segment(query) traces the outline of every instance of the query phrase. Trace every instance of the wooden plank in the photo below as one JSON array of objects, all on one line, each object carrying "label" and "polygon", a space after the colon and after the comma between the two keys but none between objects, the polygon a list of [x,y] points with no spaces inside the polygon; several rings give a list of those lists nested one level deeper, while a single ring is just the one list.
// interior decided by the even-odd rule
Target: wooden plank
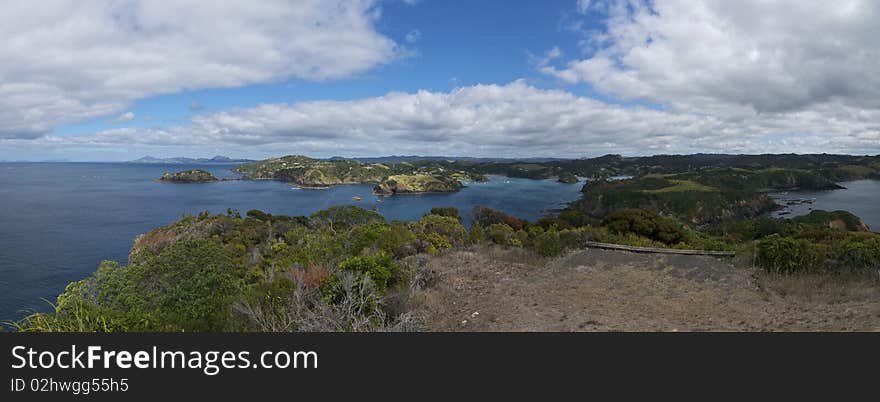
[{"label": "wooden plank", "polygon": [[587,241],[584,246],[591,248],[595,248],[626,251],[645,253],[675,254],[682,255],[699,255],[723,257],[731,257],[735,256],[735,252],[725,251],[695,250],[689,250],[647,247],[630,246],[597,242]]}]

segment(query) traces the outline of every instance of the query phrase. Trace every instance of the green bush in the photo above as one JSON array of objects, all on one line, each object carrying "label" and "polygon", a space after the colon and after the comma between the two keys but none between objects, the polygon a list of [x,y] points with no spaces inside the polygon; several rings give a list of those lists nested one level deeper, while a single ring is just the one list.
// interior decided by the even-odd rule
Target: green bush
[{"label": "green bush", "polygon": [[105,326],[114,330],[141,330],[224,331],[238,329],[231,307],[232,301],[242,293],[243,284],[235,274],[230,255],[222,245],[208,241],[182,240],[169,245],[158,254],[127,268],[113,262],[104,262],[92,277],[69,285],[64,293],[57,298],[56,318],[62,320],[85,316],[101,316]]},{"label": "green bush", "polygon": [[390,231],[390,226],[383,221],[374,221],[354,226],[349,232],[348,236],[345,236],[341,239],[346,245],[348,255],[356,255],[360,254],[366,249],[372,249],[376,247],[381,239],[387,237]]},{"label": "green bush", "polygon": [[668,245],[672,245],[681,242],[685,236],[674,220],[662,216],[652,211],[641,209],[623,209],[608,214],[602,221],[601,225],[609,229],[612,233],[621,234],[631,233],[640,236],[661,242]]},{"label": "green bush", "polygon": [[416,245],[417,237],[410,227],[411,225],[405,222],[394,222],[389,227],[387,231],[377,241],[379,249],[398,258],[402,258],[417,253]]},{"label": "green bush", "polygon": [[458,209],[454,207],[435,207],[430,210],[430,215],[436,215],[440,216],[451,217],[461,221],[461,217]]},{"label": "green bush", "polygon": [[519,240],[515,235],[515,231],[508,225],[500,223],[495,223],[488,226],[486,233],[487,238],[497,245],[521,246],[522,245]]},{"label": "green bush", "polygon": [[836,271],[855,273],[873,273],[880,269],[880,236],[872,233],[851,233],[841,237],[832,243],[832,247]]},{"label": "green bush", "polygon": [[559,229],[571,229],[585,226],[593,224],[597,222],[580,211],[568,209],[561,212],[556,217],[543,217],[536,222],[536,225],[546,229],[552,226],[556,226]]},{"label": "green bush", "polygon": [[559,233],[555,228],[552,228],[537,235],[534,239],[534,248],[540,255],[549,257],[552,256],[557,256],[563,253],[566,247]]},{"label": "green bush", "polygon": [[480,244],[487,241],[487,237],[486,232],[483,227],[483,226],[476,222],[474,222],[471,227],[468,233],[468,239],[471,244]]},{"label": "green bush", "polygon": [[777,234],[773,234],[761,240],[758,245],[757,254],[758,265],[769,272],[783,274],[817,272],[822,270],[825,262],[827,251],[827,246],[811,243],[803,239],[799,240],[789,237],[784,237]]},{"label": "green bush", "polygon": [[311,222],[314,227],[319,228],[331,228],[335,230],[345,230],[355,225],[373,222],[384,222],[385,220],[381,214],[355,206],[336,206],[314,213],[311,217]]},{"label": "green bush", "polygon": [[351,257],[343,261],[339,265],[339,269],[344,272],[350,272],[359,275],[367,275],[380,293],[384,294],[390,284],[390,280],[400,268],[390,255],[383,253],[370,256],[357,256]]},{"label": "green bush", "polygon": [[467,231],[457,218],[437,215],[426,215],[417,222],[417,230],[421,239],[426,240],[429,235],[434,234],[438,235],[446,239],[450,246],[457,246],[465,244],[468,238]]},{"label": "green bush", "polygon": [[256,219],[262,221],[267,221],[271,220],[272,215],[259,210],[253,209],[246,212],[246,216],[249,218]]}]

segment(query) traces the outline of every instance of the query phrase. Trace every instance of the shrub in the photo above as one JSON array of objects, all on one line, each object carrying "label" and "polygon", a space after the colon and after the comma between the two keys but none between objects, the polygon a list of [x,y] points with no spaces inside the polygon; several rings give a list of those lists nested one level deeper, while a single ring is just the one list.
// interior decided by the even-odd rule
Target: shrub
[{"label": "shrub", "polygon": [[373,221],[368,223],[358,225],[353,227],[349,232],[348,236],[342,239],[346,243],[347,255],[353,255],[361,254],[366,249],[375,248],[381,238],[385,238],[390,230],[389,225],[383,221]]},{"label": "shrub", "polygon": [[253,209],[246,212],[246,217],[259,220],[262,221],[270,221],[272,216],[271,214],[268,214],[262,211],[254,209]]},{"label": "shrub", "polygon": [[435,207],[430,210],[430,215],[436,215],[440,216],[451,217],[461,221],[460,213],[458,209],[454,207]]},{"label": "shrub", "polygon": [[357,256],[351,257],[341,262],[339,266],[340,271],[353,273],[359,275],[366,275],[376,286],[377,291],[384,295],[389,285],[389,281],[399,268],[399,265],[394,261],[390,255],[383,253],[370,256]]},{"label": "shrub", "polygon": [[874,272],[880,269],[880,236],[874,234],[866,233],[855,234],[853,233],[842,237],[833,243],[833,252],[834,260],[838,266],[838,271],[858,273]]},{"label": "shrub", "polygon": [[486,231],[487,238],[494,243],[502,245],[516,245],[515,243],[519,240],[514,236],[515,232],[511,227],[505,224],[497,223],[489,225]]},{"label": "shrub", "polygon": [[623,209],[611,213],[603,219],[601,225],[609,229],[612,233],[623,234],[630,233],[641,236],[670,245],[678,243],[682,241],[684,236],[683,232],[673,220],[664,217],[652,211],[641,209]]},{"label": "shrub", "polygon": [[534,239],[534,248],[540,255],[548,257],[560,255],[565,250],[565,246],[560,236],[560,233],[554,228],[551,229],[537,235]]},{"label": "shrub", "polygon": [[149,256],[140,262],[125,269],[117,263],[105,262],[92,277],[69,285],[64,293],[59,296],[55,319],[62,320],[85,316],[100,317],[114,330],[148,330],[221,331],[237,329],[236,323],[232,316],[232,300],[241,295],[243,288],[241,280],[236,277],[231,261],[231,256],[222,245],[209,241],[181,240],[170,245],[154,256]]},{"label": "shrub", "polygon": [[393,255],[398,258],[415,254],[417,250],[415,245],[417,238],[415,234],[410,228],[409,223],[399,222],[394,222],[389,227],[387,231],[377,241],[379,249]]},{"label": "shrub", "polygon": [[821,270],[825,259],[825,250],[819,245],[811,243],[805,240],[799,240],[789,237],[784,237],[774,233],[760,241],[758,245],[757,256],[758,264],[769,272],[784,274],[815,272]]},{"label": "shrub", "polygon": [[314,227],[319,228],[330,228],[336,230],[344,230],[356,225],[379,221],[384,222],[385,220],[381,214],[355,206],[336,206],[314,213],[311,217],[311,222]]},{"label": "shrub", "polygon": [[443,250],[452,249],[452,244],[448,238],[437,233],[427,233],[422,235],[422,240],[424,240],[427,244],[426,250],[429,254],[434,255]]},{"label": "shrub", "polygon": [[471,244],[481,244],[487,240],[487,236],[485,231],[482,225],[477,222],[474,222],[471,227],[468,234],[468,239]]},{"label": "shrub", "polygon": [[524,220],[511,216],[490,208],[479,206],[474,207],[474,221],[485,227],[489,227],[493,224],[504,224],[511,228],[515,231],[524,229],[527,226],[528,222]]},{"label": "shrub", "polygon": [[429,234],[435,234],[444,237],[451,246],[463,245],[467,241],[468,235],[467,231],[458,219],[450,217],[437,215],[425,215],[417,224],[417,228],[421,238],[425,240]]}]

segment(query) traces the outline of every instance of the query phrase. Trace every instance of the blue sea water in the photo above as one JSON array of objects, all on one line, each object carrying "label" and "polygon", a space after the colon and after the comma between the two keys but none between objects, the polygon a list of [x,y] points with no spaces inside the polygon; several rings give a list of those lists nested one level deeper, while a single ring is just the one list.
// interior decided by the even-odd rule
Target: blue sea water
[{"label": "blue sea water", "polygon": [[[368,185],[351,185],[318,190],[299,189],[288,184],[271,181],[230,181],[202,184],[172,184],[155,181],[163,172],[199,168],[210,171],[219,177],[235,177],[230,171],[231,165],[150,165],[115,163],[0,163],[0,321],[18,319],[31,310],[47,310],[48,304],[43,299],[53,301],[69,282],[85,278],[93,272],[102,260],[126,261],[134,237],[179,219],[185,213],[194,214],[207,210],[213,213],[224,213],[229,207],[243,212],[257,208],[273,214],[306,215],[336,205],[350,204],[377,210],[389,220],[416,220],[433,207],[452,206],[465,213],[478,205],[494,208],[522,218],[533,220],[578,198],[582,184],[563,184],[550,180],[529,180],[494,176],[487,183],[470,183],[459,193],[377,197],[371,194],[372,187]],[[354,196],[362,197],[361,201],[353,201]]]},{"label": "blue sea water", "polygon": [[[821,191],[796,191],[768,194],[780,204],[785,206],[783,210],[775,211],[771,216],[788,218],[807,214],[818,209],[830,211],[843,210],[851,212],[860,218],[872,231],[880,232],[880,181],[874,180],[860,180],[840,183],[846,189]],[[804,203],[793,205],[785,205],[787,200],[809,200],[813,203]]]}]

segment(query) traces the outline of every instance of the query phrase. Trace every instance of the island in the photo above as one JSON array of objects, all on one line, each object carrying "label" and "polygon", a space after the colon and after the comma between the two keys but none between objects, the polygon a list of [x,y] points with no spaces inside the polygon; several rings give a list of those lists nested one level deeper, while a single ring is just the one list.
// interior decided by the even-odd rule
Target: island
[{"label": "island", "polygon": [[373,193],[377,195],[413,194],[426,193],[442,193],[455,192],[463,188],[463,184],[458,179],[451,177],[438,177],[422,174],[417,175],[396,175],[390,176],[374,187]]},{"label": "island", "polygon": [[206,183],[219,181],[218,178],[209,172],[199,169],[194,169],[171,173],[164,173],[159,180],[164,182],[179,183]]},{"label": "island", "polygon": [[339,185],[358,184],[374,184],[374,193],[384,195],[425,193],[434,192],[455,192],[464,187],[464,182],[488,180],[485,174],[468,168],[467,163],[457,167],[453,161],[422,161],[391,163],[366,163],[352,159],[317,159],[299,155],[291,155],[249,163],[240,164],[232,170],[242,175],[244,179],[255,180],[274,180],[292,183],[303,188],[322,188]]}]

